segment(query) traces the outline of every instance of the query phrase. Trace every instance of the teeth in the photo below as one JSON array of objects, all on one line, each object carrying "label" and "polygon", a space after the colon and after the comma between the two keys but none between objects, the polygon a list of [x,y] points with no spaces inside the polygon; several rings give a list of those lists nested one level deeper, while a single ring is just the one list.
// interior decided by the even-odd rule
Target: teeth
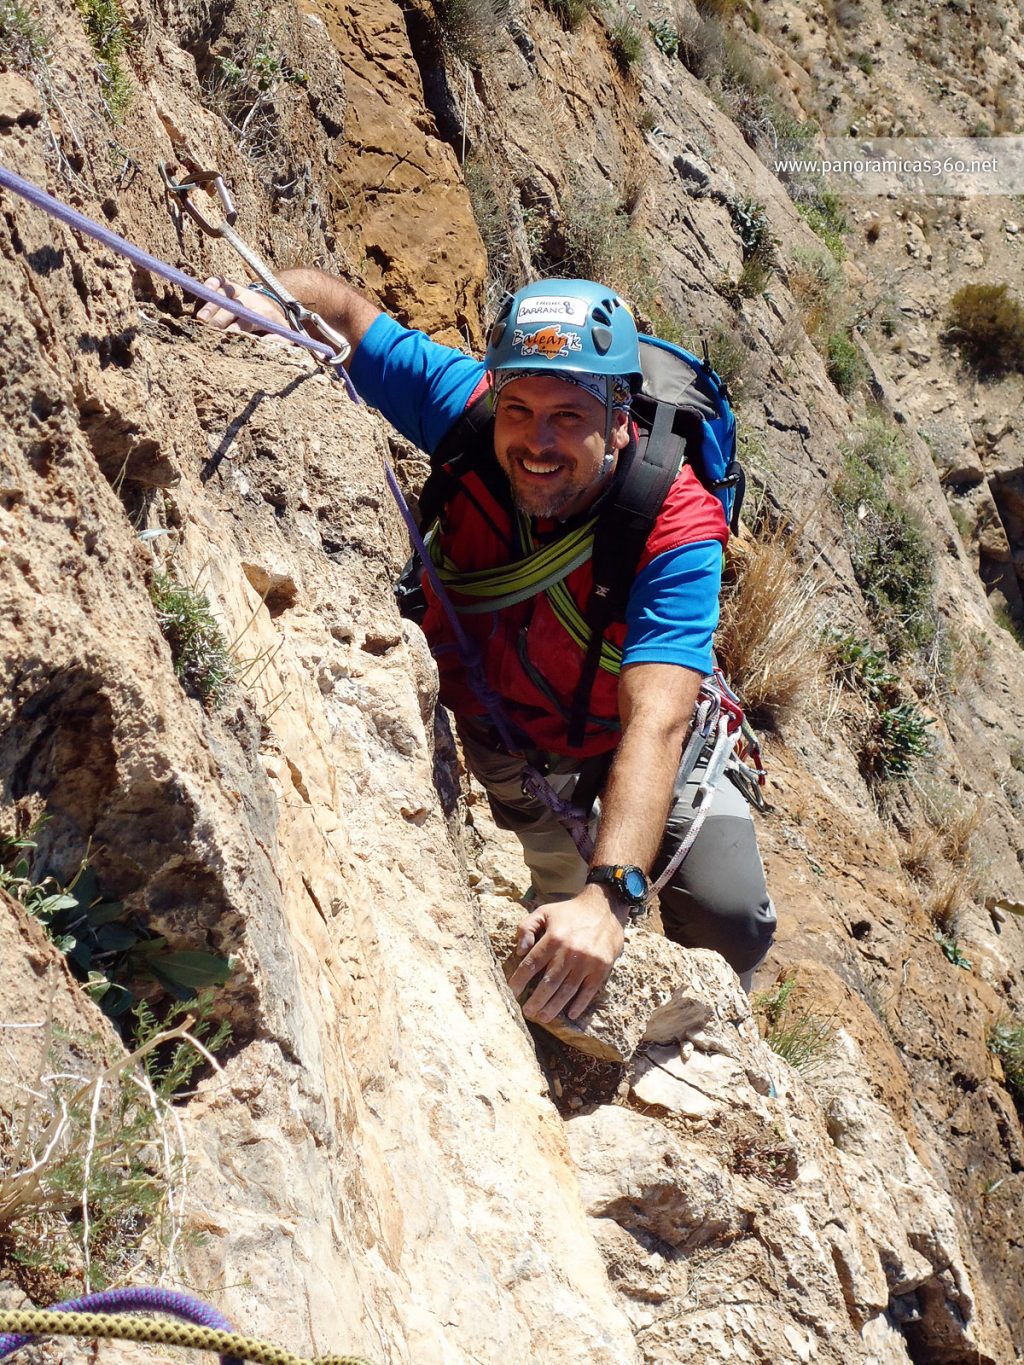
[{"label": "teeth", "polygon": [[538,474],[549,474],[557,471],[559,467],[557,464],[542,464],[525,460],[522,461],[523,466],[528,472]]}]

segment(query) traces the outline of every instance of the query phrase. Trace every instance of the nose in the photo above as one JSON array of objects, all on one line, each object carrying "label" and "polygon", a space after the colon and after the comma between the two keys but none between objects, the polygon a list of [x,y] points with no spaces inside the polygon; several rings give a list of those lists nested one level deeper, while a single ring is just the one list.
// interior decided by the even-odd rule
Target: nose
[{"label": "nose", "polygon": [[534,413],[525,432],[523,432],[523,443],[531,453],[539,455],[552,448],[555,442],[553,425],[547,415],[540,413]]}]

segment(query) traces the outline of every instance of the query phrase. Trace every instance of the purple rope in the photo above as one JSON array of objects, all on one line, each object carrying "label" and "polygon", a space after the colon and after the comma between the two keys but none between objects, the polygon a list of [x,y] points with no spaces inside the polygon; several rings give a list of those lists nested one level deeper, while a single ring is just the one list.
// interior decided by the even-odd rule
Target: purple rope
[{"label": "purple rope", "polygon": [[[120,1288],[89,1294],[53,1305],[52,1311],[63,1311],[71,1313],[100,1312],[112,1313],[146,1311],[168,1314],[202,1326],[233,1333],[236,1329],[219,1311],[197,1298],[181,1292],[156,1288]],[[37,1338],[30,1335],[12,1334],[0,1334],[0,1360]],[[220,1356],[222,1365],[244,1365],[238,1358]]]},{"label": "purple rope", "polygon": [[[0,164],[0,186],[18,194],[34,206],[50,214],[70,227],[91,237],[153,274],[159,276],[203,301],[217,305],[238,318],[258,326],[264,331],[288,340],[323,357],[334,355],[335,348],[267,318],[199,282],[185,273],[154,256],[20,177]],[[359,400],[351,380],[341,365],[333,367],[354,402]]]}]

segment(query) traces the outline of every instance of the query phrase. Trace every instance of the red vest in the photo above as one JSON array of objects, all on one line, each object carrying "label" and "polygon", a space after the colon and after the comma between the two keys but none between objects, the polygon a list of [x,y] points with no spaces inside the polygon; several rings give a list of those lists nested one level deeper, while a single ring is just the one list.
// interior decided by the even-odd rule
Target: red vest
[{"label": "red vest", "polygon": [[[498,612],[459,616],[465,632],[478,644],[488,685],[501,697],[507,717],[536,749],[584,758],[614,749],[619,740],[618,677],[599,668],[591,694],[588,721],[583,746],[573,750],[567,745],[568,717],[585,657],[552,610],[544,592]],[[460,572],[476,571],[510,563],[524,553],[515,543],[514,517],[508,487],[492,453],[481,468],[465,474],[440,519],[441,550]],[[728,533],[720,501],[704,489],[689,466],[684,466],[668,493],[646,543],[637,572],[659,554],[687,543],[712,540],[725,544]],[[469,686],[454,646],[451,629],[429,582],[424,578],[427,609],[422,625],[439,666],[441,701],[458,716],[481,716],[487,713]],[[589,560],[563,580],[584,614],[593,580]],[[558,522],[535,521],[535,538],[545,543],[560,532]],[[626,637],[625,622],[614,622],[604,636],[620,649]]]}]

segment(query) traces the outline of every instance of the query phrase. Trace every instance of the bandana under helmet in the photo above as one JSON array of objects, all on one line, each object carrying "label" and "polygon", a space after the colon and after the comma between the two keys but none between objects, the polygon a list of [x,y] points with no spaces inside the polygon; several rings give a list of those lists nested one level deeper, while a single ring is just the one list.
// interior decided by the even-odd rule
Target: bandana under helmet
[{"label": "bandana under helmet", "polygon": [[537,377],[553,377],[584,390],[600,401],[605,407],[615,411],[629,412],[632,395],[632,389],[629,377],[622,375],[609,376],[596,374],[565,371],[554,371],[550,368],[540,369],[499,369],[493,373],[493,391],[495,399],[507,384],[516,380]]}]

